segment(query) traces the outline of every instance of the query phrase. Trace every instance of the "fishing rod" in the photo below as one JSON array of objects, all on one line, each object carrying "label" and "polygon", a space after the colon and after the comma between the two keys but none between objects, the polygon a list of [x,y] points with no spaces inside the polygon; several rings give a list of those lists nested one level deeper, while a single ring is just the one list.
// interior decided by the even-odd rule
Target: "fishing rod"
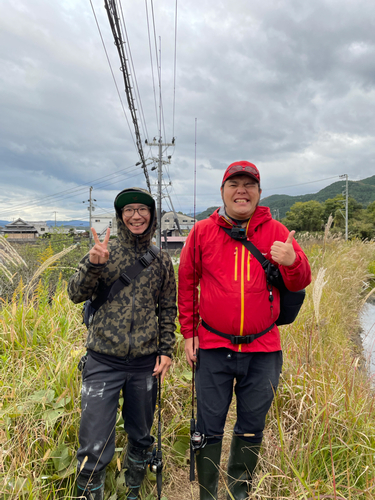
[{"label": "fishing rod", "polygon": [[[155,453],[154,453],[150,463],[150,471],[156,474],[157,492],[158,500],[161,500],[162,484],[162,471],[163,467],[162,444],[161,415],[161,389],[162,373],[159,373],[157,380],[158,386],[158,397],[157,401],[158,417],[158,421],[157,444]],[[161,331],[162,327],[161,322],[161,306],[162,272],[162,251],[161,228],[161,220],[159,220],[158,223],[158,229],[160,245],[159,262],[159,280],[160,288],[158,300],[158,348],[157,352],[159,363],[159,368],[161,365],[161,353],[160,349],[161,341]],[[161,195],[158,201],[161,205]],[[160,208],[160,219],[161,219],[161,207]]]},{"label": "fishing rod", "polygon": [[[158,420],[157,443],[156,448],[153,452],[153,455],[149,465],[150,471],[156,475],[157,490],[158,500],[161,500],[162,484],[162,472],[163,468],[162,443],[161,408],[161,389],[162,373],[159,373],[157,380],[158,388],[157,404],[158,416]],[[161,289],[160,290],[158,300],[158,347],[157,354],[159,362],[159,368],[161,365],[161,353],[160,349],[161,341]],[[159,282],[161,288],[162,279],[162,253],[160,250],[159,257]],[[159,224],[160,242],[161,245],[161,224]]]},{"label": "fishing rod", "polygon": [[[158,500],[161,500],[162,484],[162,471],[163,467],[162,444],[161,407],[161,381],[162,373],[159,373],[157,380],[158,388],[158,397],[157,401],[158,417],[157,445],[150,463],[150,471],[156,475],[156,479]],[[161,354],[160,350],[161,338],[161,299],[160,297],[161,293],[159,293],[158,304],[158,350],[159,368],[161,365]],[[160,282],[161,284],[162,270],[162,256],[160,251],[159,257],[160,259],[159,273],[160,272]],[[159,225],[159,231],[161,231],[161,225]]]},{"label": "fishing rod", "polygon": [[[158,380],[158,400],[157,404],[158,410],[158,426],[157,443],[156,450],[151,460],[150,467],[150,471],[156,475],[157,490],[158,500],[161,500],[162,484],[162,475],[163,463],[162,458],[161,425],[161,373],[159,373]],[[161,364],[161,355],[159,350],[159,367]],[[160,308],[159,310],[159,319],[160,317]],[[159,304],[160,306],[160,299]],[[159,332],[160,334],[160,327]]]},{"label": "fishing rod", "polygon": [[[194,402],[195,396],[195,366],[193,361],[192,366],[192,397],[191,395],[192,404],[190,424],[190,472],[189,477],[190,481],[195,481],[195,452],[199,449],[204,447],[206,443],[206,439],[204,435],[196,431],[195,408]],[[192,352],[195,353],[195,331],[197,327],[195,327],[195,320],[197,316],[197,298],[198,300],[196,277],[195,267],[196,259],[196,232],[193,226],[193,236],[194,240],[193,253],[194,267],[193,290],[193,323]],[[197,119],[195,119],[195,154],[194,177],[194,225],[195,227],[196,210],[196,168],[197,126]]]}]

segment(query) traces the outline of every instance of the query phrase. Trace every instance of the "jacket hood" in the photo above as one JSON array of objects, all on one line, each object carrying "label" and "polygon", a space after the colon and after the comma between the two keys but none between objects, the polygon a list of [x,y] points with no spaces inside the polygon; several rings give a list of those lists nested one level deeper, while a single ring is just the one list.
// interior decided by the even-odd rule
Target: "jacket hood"
[{"label": "jacket hood", "polygon": [[114,206],[116,214],[117,230],[118,239],[121,243],[134,245],[136,241],[142,246],[149,247],[157,225],[156,207],[154,200],[150,207],[151,216],[148,228],[141,235],[136,235],[131,232],[123,222],[121,209],[117,208],[116,203],[121,195],[128,192],[135,192],[152,197],[151,193],[145,189],[136,187],[133,187],[122,190],[116,197],[114,202]]}]

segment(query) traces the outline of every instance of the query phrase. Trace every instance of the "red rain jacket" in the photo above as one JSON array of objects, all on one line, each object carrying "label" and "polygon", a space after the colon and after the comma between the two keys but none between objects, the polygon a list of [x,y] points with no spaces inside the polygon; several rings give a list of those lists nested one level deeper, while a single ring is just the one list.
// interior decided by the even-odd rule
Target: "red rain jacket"
[{"label": "red rain jacket", "polygon": [[[250,344],[233,345],[230,341],[206,330],[199,322],[202,318],[210,327],[227,334],[242,335],[256,334],[266,329],[274,323],[279,315],[280,308],[279,291],[273,287],[273,315],[270,308],[269,293],[266,286],[266,275],[261,265],[242,243],[231,238],[221,227],[232,227],[222,208],[217,210],[207,219],[197,222],[187,239],[180,258],[178,292],[179,318],[182,333],[185,338],[191,338],[198,324],[199,346],[204,349],[226,347],[235,351],[250,352],[269,352],[281,350],[279,330],[276,325],[267,333]],[[279,267],[287,288],[292,291],[297,291],[306,287],[311,281],[311,271],[306,255],[294,239],[293,244],[296,254],[295,262],[289,267],[276,264],[271,258],[270,249],[275,241],[286,241],[289,231],[285,226],[272,218],[269,208],[258,206],[247,226],[247,237],[263,254],[269,260]],[[200,295],[198,303],[198,283],[200,287]],[[194,309],[196,313],[193,321]]]}]

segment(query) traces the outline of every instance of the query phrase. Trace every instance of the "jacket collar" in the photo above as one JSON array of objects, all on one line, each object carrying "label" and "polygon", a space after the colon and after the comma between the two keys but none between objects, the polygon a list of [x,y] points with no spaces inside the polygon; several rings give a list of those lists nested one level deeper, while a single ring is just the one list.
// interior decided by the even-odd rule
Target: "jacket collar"
[{"label": "jacket collar", "polygon": [[[254,212],[248,224],[247,229],[247,236],[250,237],[253,235],[258,226],[272,219],[271,213],[269,207],[258,206]],[[211,216],[215,222],[219,225],[223,227],[231,227],[233,224],[231,220],[225,213],[224,205],[215,211]]]}]

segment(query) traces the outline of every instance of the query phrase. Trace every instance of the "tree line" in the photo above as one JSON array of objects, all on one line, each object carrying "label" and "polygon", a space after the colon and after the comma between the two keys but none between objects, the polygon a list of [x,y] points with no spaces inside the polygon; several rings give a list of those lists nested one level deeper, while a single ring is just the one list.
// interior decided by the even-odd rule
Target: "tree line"
[{"label": "tree line", "polygon": [[[322,232],[331,214],[333,218],[333,223],[331,227],[331,232],[336,233],[345,233],[345,220],[346,214],[345,197],[340,194],[332,198],[328,199],[324,202],[320,202],[313,200],[305,202],[296,202],[286,214],[286,217],[280,221],[290,230],[314,232]],[[371,203],[365,208],[352,197],[348,197],[348,228],[349,236],[364,239],[370,239],[375,238],[375,201]]]}]

